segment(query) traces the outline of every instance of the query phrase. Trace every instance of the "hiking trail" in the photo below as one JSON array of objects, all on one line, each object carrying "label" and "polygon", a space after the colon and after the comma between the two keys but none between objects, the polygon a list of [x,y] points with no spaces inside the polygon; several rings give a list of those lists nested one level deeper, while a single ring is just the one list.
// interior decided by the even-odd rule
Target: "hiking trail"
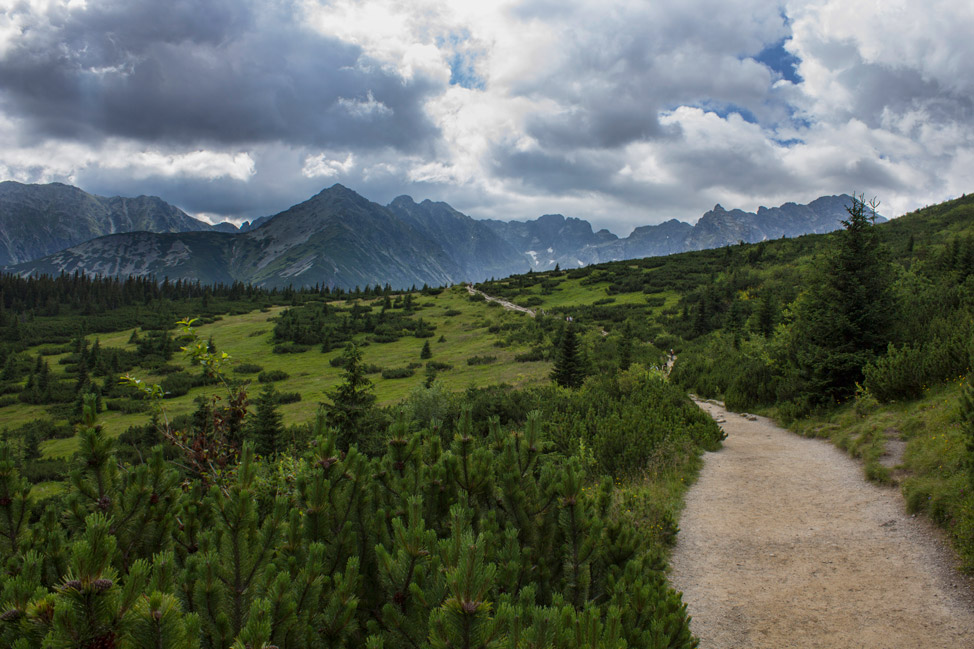
[{"label": "hiking trail", "polygon": [[698,482],[688,492],[672,561],[671,582],[684,596],[701,649],[863,648],[874,649],[974,649],[974,599],[971,581],[956,571],[952,551],[944,543],[942,534],[924,519],[908,515],[897,489],[868,484],[858,463],[824,440],[803,438],[778,427],[766,418],[729,412],[714,402],[697,403],[720,423],[728,436],[719,452],[707,454]]}]

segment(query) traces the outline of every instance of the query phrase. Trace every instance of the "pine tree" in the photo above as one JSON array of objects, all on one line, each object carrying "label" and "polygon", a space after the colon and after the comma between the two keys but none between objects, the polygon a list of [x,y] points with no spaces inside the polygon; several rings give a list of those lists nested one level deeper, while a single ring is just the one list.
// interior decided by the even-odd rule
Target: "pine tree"
[{"label": "pine tree", "polygon": [[[12,450],[8,442],[0,442],[0,548],[3,556],[10,557],[16,554],[25,538],[31,510],[30,501],[30,484],[26,479],[20,476]],[[0,562],[0,570],[4,564]]]},{"label": "pine tree", "polygon": [[622,372],[628,370],[632,362],[633,344],[633,333],[631,323],[627,320],[623,326],[620,340],[618,344],[619,368]]},{"label": "pine tree", "polygon": [[421,350],[420,354],[420,358],[424,360],[432,358],[432,353],[430,345],[428,340],[426,340]]},{"label": "pine tree", "polygon": [[555,362],[551,377],[558,385],[574,389],[580,387],[584,381],[585,375],[575,330],[573,323],[569,323],[563,328],[560,344],[558,348]]},{"label": "pine tree", "polygon": [[851,394],[856,383],[862,381],[862,367],[887,347],[893,302],[890,286],[892,272],[885,252],[872,228],[875,217],[876,201],[866,203],[858,196],[848,208],[849,219],[842,221],[845,229],[838,234],[838,245],[820,258],[807,290],[796,302],[790,349],[805,386],[804,394],[813,401],[840,399]]},{"label": "pine tree", "polygon": [[351,442],[358,436],[362,422],[375,403],[376,398],[373,392],[372,382],[366,377],[362,364],[361,353],[353,343],[348,343],[342,355],[344,371],[342,375],[343,381],[337,388],[325,394],[332,402],[323,404],[328,424],[338,431],[338,447],[343,451],[347,450]]},{"label": "pine tree", "polygon": [[283,432],[282,416],[278,410],[278,394],[272,384],[268,384],[262,390],[256,401],[256,412],[251,424],[251,436],[254,441],[257,453],[264,457],[270,457],[276,454],[280,449],[281,439]]}]

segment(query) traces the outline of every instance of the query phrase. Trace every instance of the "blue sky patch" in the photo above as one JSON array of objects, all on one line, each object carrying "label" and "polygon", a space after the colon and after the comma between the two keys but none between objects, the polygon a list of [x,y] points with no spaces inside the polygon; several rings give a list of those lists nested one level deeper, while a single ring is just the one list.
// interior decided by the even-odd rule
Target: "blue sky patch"
[{"label": "blue sky patch", "polygon": [[757,55],[754,60],[763,64],[789,81],[797,84],[802,80],[797,71],[797,67],[800,62],[800,60],[785,49],[784,45],[787,39],[783,39],[775,43],[768,46]]}]

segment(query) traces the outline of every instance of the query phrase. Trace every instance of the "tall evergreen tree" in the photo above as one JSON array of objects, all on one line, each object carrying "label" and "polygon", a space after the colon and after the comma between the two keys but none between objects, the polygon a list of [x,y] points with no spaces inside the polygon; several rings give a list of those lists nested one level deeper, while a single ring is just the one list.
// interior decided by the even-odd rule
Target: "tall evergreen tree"
[{"label": "tall evergreen tree", "polygon": [[628,370],[632,362],[633,344],[633,333],[631,323],[627,320],[622,328],[621,337],[618,345],[619,365],[619,369],[623,371]]},{"label": "tall evergreen tree", "polygon": [[581,386],[585,377],[584,367],[580,353],[575,329],[573,323],[567,323],[563,330],[551,377],[556,383],[564,387],[577,388]]},{"label": "tall evergreen tree", "polygon": [[350,443],[358,434],[360,425],[376,401],[371,380],[366,377],[361,357],[361,353],[353,343],[349,343],[343,353],[343,382],[333,390],[325,394],[332,402],[323,404],[326,416],[327,423],[338,431],[338,445],[341,450],[347,450]]},{"label": "tall evergreen tree", "polygon": [[872,228],[878,202],[865,203],[861,196],[853,199],[853,204],[847,208],[850,217],[842,222],[846,230],[839,233],[838,245],[820,258],[807,290],[797,301],[790,348],[809,397],[814,401],[840,399],[852,392],[857,381],[862,381],[862,368],[871,359],[886,348],[893,311],[893,302],[890,285],[891,265]]},{"label": "tall evergreen tree", "polygon": [[282,416],[278,410],[278,394],[272,384],[268,384],[262,390],[256,401],[256,410],[251,427],[251,434],[257,453],[264,457],[269,457],[277,453],[280,449],[283,430]]}]

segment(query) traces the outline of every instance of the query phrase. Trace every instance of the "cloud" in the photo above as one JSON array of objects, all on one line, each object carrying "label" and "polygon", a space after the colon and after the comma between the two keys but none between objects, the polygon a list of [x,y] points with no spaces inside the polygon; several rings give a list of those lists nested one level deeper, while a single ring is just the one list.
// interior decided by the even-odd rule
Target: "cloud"
[{"label": "cloud", "polygon": [[72,182],[97,193],[155,193],[192,212],[248,219],[279,211],[338,181],[382,203],[402,193],[445,201],[478,218],[530,218],[553,211],[586,218],[623,235],[631,227],[675,217],[692,221],[715,203],[748,209],[854,190],[881,197],[886,213],[895,214],[968,191],[974,142],[974,6],[956,0],[931,0],[932,4],[851,3],[840,0],[572,0],[501,0],[483,4],[438,0],[176,0],[165,4],[143,0],[0,0],[0,173],[19,180]]},{"label": "cloud", "polygon": [[406,150],[423,145],[437,133],[422,107],[437,83],[419,74],[408,80],[371,62],[357,46],[311,31],[300,24],[300,15],[291,4],[233,0],[156,2],[152,0],[127,0],[123,2],[93,1],[82,7],[56,6],[23,19],[24,38],[8,47],[0,62],[0,101],[6,113],[24,118],[35,138],[54,136],[94,142],[106,137],[126,137],[148,142],[183,143],[190,146],[205,143],[242,145],[278,141],[326,146],[391,147]]}]

